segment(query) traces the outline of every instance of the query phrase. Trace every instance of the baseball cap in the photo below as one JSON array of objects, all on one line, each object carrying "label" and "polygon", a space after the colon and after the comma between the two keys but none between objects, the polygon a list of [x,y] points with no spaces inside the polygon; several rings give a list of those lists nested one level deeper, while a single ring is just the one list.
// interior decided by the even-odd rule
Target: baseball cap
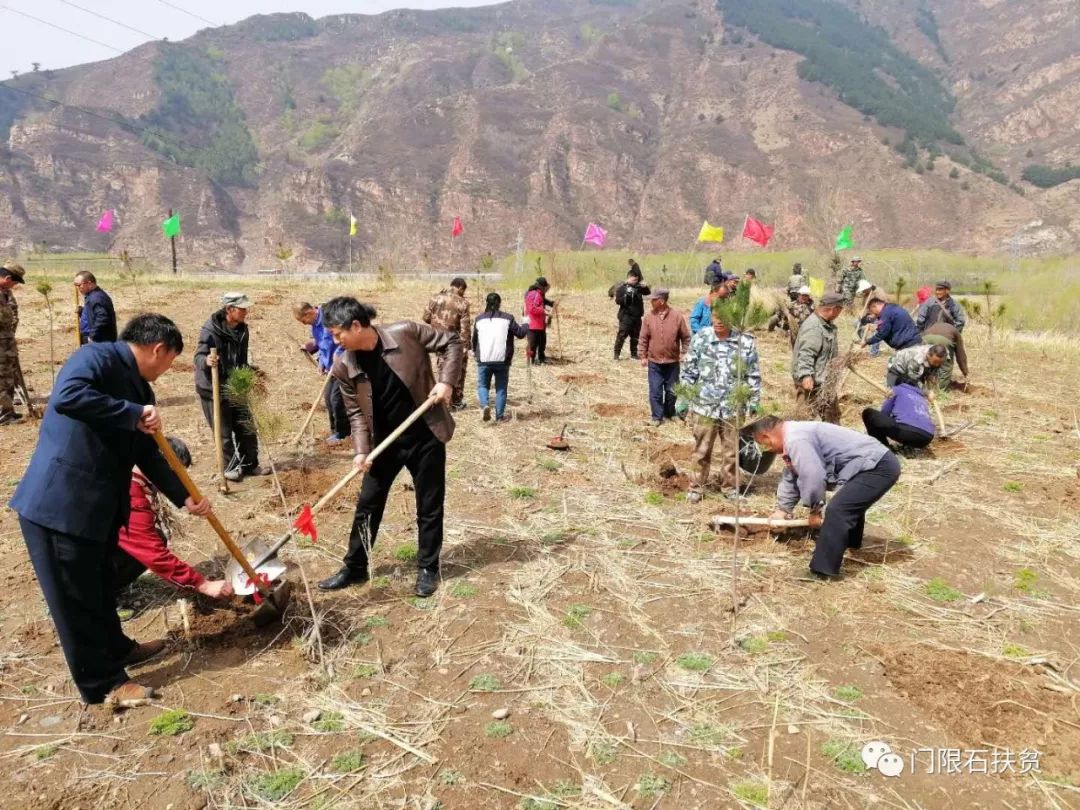
[{"label": "baseball cap", "polygon": [[251,303],[246,294],[239,292],[228,292],[221,296],[221,302],[224,307],[235,307],[243,309],[247,309],[251,307]]},{"label": "baseball cap", "polygon": [[820,306],[837,306],[845,304],[843,296],[838,293],[830,292],[823,295],[820,300]]},{"label": "baseball cap", "polygon": [[942,288],[951,290],[951,282],[947,280],[942,280],[935,283],[935,288]]},{"label": "baseball cap", "polygon": [[802,295],[812,295],[812,291],[809,287],[804,285],[797,290],[797,294]]},{"label": "baseball cap", "polygon": [[19,284],[23,284],[25,281],[25,272],[24,268],[17,264],[1,266],[0,270],[8,276],[15,280]]},{"label": "baseball cap", "polygon": [[669,290],[665,288],[658,288],[648,296],[651,299],[660,299],[667,300],[669,297]]}]

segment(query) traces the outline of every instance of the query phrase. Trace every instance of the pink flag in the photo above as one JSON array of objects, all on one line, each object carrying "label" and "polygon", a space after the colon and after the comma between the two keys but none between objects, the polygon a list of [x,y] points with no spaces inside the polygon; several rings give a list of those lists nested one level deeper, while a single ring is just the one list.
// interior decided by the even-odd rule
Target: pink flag
[{"label": "pink flag", "polygon": [[103,233],[111,232],[113,225],[113,210],[109,209],[109,210],[104,211],[96,227],[96,231]]},{"label": "pink flag", "polygon": [[463,226],[461,221],[459,217],[455,216],[453,221],[451,235],[452,239],[458,237],[463,233]]},{"label": "pink flag", "polygon": [[589,223],[583,238],[583,243],[590,243],[602,248],[605,244],[606,240],[607,232],[598,225],[593,223]]},{"label": "pink flag", "polygon": [[765,247],[774,234],[774,228],[748,216],[747,215],[744,225],[742,236],[758,244],[763,247]]}]

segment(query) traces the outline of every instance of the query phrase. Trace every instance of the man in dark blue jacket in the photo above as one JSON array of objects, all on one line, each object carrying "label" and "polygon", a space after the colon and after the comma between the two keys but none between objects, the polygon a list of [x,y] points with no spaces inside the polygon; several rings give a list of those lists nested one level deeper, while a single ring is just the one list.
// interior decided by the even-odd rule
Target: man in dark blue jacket
[{"label": "man in dark blue jacket", "polygon": [[887,302],[879,298],[872,298],[867,305],[867,312],[877,319],[875,331],[865,341],[865,345],[870,346],[883,342],[896,351],[921,344],[922,338],[912,318],[904,308],[896,304]]},{"label": "man in dark blue jacket", "polygon": [[9,505],[18,515],[22,533],[73,679],[85,703],[102,703],[107,697],[118,705],[137,705],[153,697],[152,690],[130,681],[124,667],[142,663],[165,649],[163,640],[139,644],[125,635],[116,612],[110,558],[117,545],[119,528],[127,522],[130,508],[129,488],[134,465],[175,504],[201,516],[211,511],[209,501],[194,502],[159,452],[151,435],[162,426],[150,384],[169,368],[183,348],[182,336],[173,322],[160,314],[146,314],[129,321],[118,342],[87,345],[75,352],[60,371],[41,425],[36,449]]},{"label": "man in dark blue jacket", "polygon": [[117,340],[117,325],[113,303],[110,296],[98,286],[94,274],[88,271],[81,271],[74,276],[74,285],[83,296],[83,303],[79,311],[80,343],[88,343],[112,342]]}]

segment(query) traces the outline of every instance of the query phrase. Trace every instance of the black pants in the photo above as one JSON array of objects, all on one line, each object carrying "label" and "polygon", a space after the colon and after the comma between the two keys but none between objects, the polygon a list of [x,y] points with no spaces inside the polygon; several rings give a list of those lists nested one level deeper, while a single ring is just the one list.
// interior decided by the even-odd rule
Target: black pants
[{"label": "black pants", "polygon": [[614,345],[614,358],[619,359],[626,338],[629,337],[630,345],[630,355],[632,359],[638,359],[638,343],[642,322],[642,318],[620,317],[618,320],[618,329]]},{"label": "black pants", "polygon": [[872,408],[865,408],[862,413],[862,417],[867,434],[876,439],[887,447],[890,447],[889,438],[904,446],[923,448],[929,445],[934,437],[932,433],[897,422],[894,417]]},{"label": "black pants", "polygon": [[343,561],[347,567],[357,570],[366,570],[368,563],[367,553],[363,543],[365,532],[373,548],[392,484],[403,467],[408,469],[413,479],[416,502],[418,537],[417,567],[438,570],[443,535],[446,447],[427,429],[419,440],[406,436],[390,446],[374,461],[371,469],[366,473],[358,499],[347,553]]},{"label": "black pants", "polygon": [[[221,402],[222,439],[224,463],[227,471],[239,466],[244,473],[250,472],[259,466],[258,459],[258,441],[251,414],[246,408],[240,407],[224,398]],[[200,395],[201,406],[208,425],[213,431],[213,399]]]},{"label": "black pants", "polygon": [[888,452],[874,468],[857,473],[838,490],[828,504],[809,568],[816,573],[837,577],[846,548],[861,548],[865,524],[865,513],[897,482],[901,471],[899,462],[894,454]]},{"label": "black pants", "polygon": [[538,330],[530,329],[528,333],[528,346],[533,359],[532,362],[538,365],[546,362],[546,356],[547,334],[546,330]]},{"label": "black pants", "polygon": [[110,558],[119,541],[115,532],[109,541],[97,541],[56,532],[20,517],[19,521],[32,564],[55,627],[73,680],[84,702],[91,704],[101,703],[110,691],[129,679],[122,662],[137,643],[125,635],[115,608],[116,581]]},{"label": "black pants", "polygon": [[332,379],[326,388],[325,403],[329,417],[331,433],[339,438],[344,438],[351,435],[351,426],[348,419],[341,390],[337,379]]}]

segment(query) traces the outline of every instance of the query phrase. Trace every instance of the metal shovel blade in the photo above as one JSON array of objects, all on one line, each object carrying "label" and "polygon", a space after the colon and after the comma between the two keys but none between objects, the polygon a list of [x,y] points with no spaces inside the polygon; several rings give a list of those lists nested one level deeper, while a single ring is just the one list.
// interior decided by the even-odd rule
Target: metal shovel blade
[{"label": "metal shovel blade", "polygon": [[[231,582],[234,591],[237,595],[246,596],[254,593],[258,590],[250,580],[237,561],[233,559],[227,564],[225,572],[226,578]],[[270,582],[274,582],[286,572],[287,566],[274,556],[254,568],[259,575],[265,575]],[[250,561],[258,560],[265,556],[270,549],[270,545],[264,540],[256,539],[247,544],[242,550],[244,557]]]},{"label": "metal shovel blade", "polygon": [[260,603],[249,617],[257,627],[263,627],[281,619],[289,603],[291,596],[291,583],[285,579],[270,592],[269,597],[264,597]]}]

